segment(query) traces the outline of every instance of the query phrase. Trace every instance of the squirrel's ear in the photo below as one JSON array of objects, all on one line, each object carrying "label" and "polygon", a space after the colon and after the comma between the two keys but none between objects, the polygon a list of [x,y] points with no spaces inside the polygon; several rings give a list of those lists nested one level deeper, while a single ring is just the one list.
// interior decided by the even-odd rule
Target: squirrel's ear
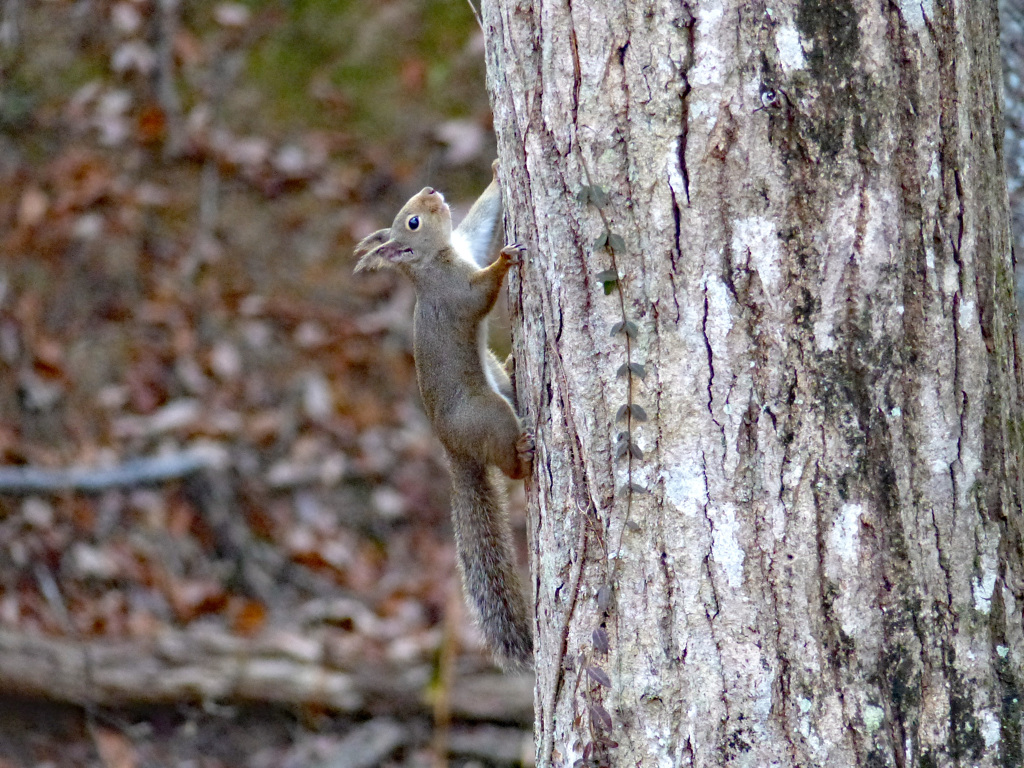
[{"label": "squirrel's ear", "polygon": [[354,250],[354,254],[360,258],[353,271],[357,272],[376,269],[385,265],[384,261],[378,251],[390,238],[390,229],[381,229],[368,236],[358,243]]},{"label": "squirrel's ear", "polygon": [[390,229],[382,229],[368,236],[357,245],[354,254],[361,257],[353,271],[358,272],[377,269],[395,263],[406,260],[409,249],[390,239]]},{"label": "squirrel's ear", "polygon": [[390,229],[380,229],[366,237],[355,246],[354,252],[356,256],[361,256],[377,247],[387,241],[390,236]]}]

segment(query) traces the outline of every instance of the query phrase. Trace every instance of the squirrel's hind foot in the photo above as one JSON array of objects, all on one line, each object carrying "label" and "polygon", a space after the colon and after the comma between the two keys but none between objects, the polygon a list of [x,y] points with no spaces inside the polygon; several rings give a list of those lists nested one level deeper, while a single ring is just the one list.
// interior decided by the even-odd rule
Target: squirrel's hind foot
[{"label": "squirrel's hind foot", "polygon": [[521,433],[516,443],[516,450],[520,463],[524,470],[522,476],[527,477],[532,474],[532,469],[535,452],[535,440],[533,432],[526,430]]}]

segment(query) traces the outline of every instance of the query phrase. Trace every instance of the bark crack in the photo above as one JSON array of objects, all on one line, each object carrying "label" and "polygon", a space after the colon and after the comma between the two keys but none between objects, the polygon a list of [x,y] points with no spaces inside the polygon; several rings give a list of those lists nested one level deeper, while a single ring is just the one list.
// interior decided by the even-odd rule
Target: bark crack
[{"label": "bark crack", "polygon": [[570,20],[569,33],[570,46],[572,55],[573,67],[573,85],[572,118],[569,124],[574,126],[578,124],[578,111],[580,102],[581,76],[581,67],[579,57],[578,39],[575,26],[572,22],[573,9],[572,0],[567,0],[567,9]]},{"label": "bark crack", "polygon": [[955,391],[960,391],[961,401],[958,405],[959,417],[959,430],[957,435],[956,452],[956,459],[950,466],[950,472],[952,487],[952,500],[951,521],[955,527],[959,493],[959,485],[956,472],[956,465],[963,467],[963,440],[966,430],[967,412],[967,394],[963,387],[962,373],[960,368],[961,352],[960,323],[961,305],[960,290],[953,294],[952,310],[953,318],[952,325],[954,341],[953,368],[953,378]]},{"label": "bark crack", "polygon": [[674,601],[674,591],[673,587],[674,579],[665,549],[663,537],[661,537],[663,541],[661,549],[660,564],[662,573],[665,583],[665,608],[662,613],[662,622],[661,634],[663,639],[662,650],[665,656],[670,662],[675,660],[674,655],[674,636],[671,629],[673,623],[672,619],[674,612],[672,608]]},{"label": "bark crack", "polygon": [[682,258],[681,245],[681,210],[674,189],[669,185],[672,201],[674,225],[674,240],[672,249],[670,253],[670,259],[672,263],[672,269],[669,273],[670,284],[672,288],[671,293],[675,309],[674,323],[678,325],[681,315],[675,278],[679,262]]},{"label": "bark crack", "polygon": [[704,307],[704,311],[702,321],[702,336],[705,344],[707,355],[709,371],[709,377],[707,387],[707,407],[713,423],[720,429],[724,439],[725,433],[723,425],[718,421],[714,413],[713,406],[714,396],[713,391],[713,387],[715,375],[714,366],[714,356],[712,346],[707,331],[707,327],[709,315],[709,302],[705,284]]},{"label": "bark crack", "polygon": [[714,524],[709,512],[710,502],[706,500],[710,498],[710,491],[707,470],[707,455],[702,449],[701,454],[701,471],[704,484],[704,495],[705,501],[702,506],[703,515],[707,523],[711,541],[708,550],[703,559],[704,565],[706,571],[714,605],[714,614],[710,615],[706,605],[705,610],[710,622],[717,618],[720,608],[718,593],[711,565],[714,536]]},{"label": "bark crack", "polygon": [[686,17],[684,26],[687,35],[686,48],[686,55],[681,67],[680,78],[682,86],[680,96],[681,103],[680,126],[680,132],[678,144],[678,162],[688,206],[690,205],[689,176],[686,161],[686,152],[689,128],[689,102],[688,98],[691,92],[691,87],[689,83],[689,73],[694,64],[695,38],[696,19],[686,4],[684,4],[683,11]]},{"label": "bark crack", "polygon": [[721,605],[712,565],[715,527],[709,511],[710,505],[710,494],[707,470],[707,455],[701,450],[701,470],[705,488],[702,512],[710,534],[710,541],[708,549],[703,558],[703,563],[711,596],[711,606],[705,600],[704,609],[710,635],[716,651],[717,671],[720,681],[719,697],[722,703],[724,712],[720,722],[721,728],[719,743],[724,743],[724,739],[731,716],[722,644],[715,627],[715,622],[721,611]]},{"label": "bark crack", "polygon": [[688,140],[689,120],[689,106],[688,97],[691,91],[686,72],[684,70],[682,90],[680,95],[681,101],[680,132],[677,143],[677,157],[684,190],[688,207],[691,203],[689,185],[689,174],[686,161],[686,152]]},{"label": "bark crack", "polygon": [[956,238],[956,242],[952,244],[954,258],[958,266],[962,266],[960,257],[965,226],[965,214],[964,191],[962,185],[962,181],[959,169],[954,168],[953,175],[957,204],[957,221],[958,229]]},{"label": "bark crack", "polygon": [[[936,544],[936,549],[938,564],[945,577],[946,600],[947,608],[952,615],[953,610],[953,596],[951,586],[951,576],[948,564],[945,560],[941,538],[941,534],[938,523],[935,516],[935,511],[932,507],[931,514],[932,526],[934,533]],[[955,488],[955,477],[954,479],[954,490]]]}]

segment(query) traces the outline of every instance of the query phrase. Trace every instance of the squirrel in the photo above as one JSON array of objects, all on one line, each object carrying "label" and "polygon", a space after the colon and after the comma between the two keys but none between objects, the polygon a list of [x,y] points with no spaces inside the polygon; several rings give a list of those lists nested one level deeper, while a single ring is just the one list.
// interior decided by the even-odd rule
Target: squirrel
[{"label": "squirrel", "polygon": [[454,232],[450,210],[441,194],[428,186],[411,198],[399,212],[390,228],[376,231],[356,245],[356,272],[388,266],[396,268],[410,279],[417,295],[414,316],[414,352],[418,383],[425,411],[446,453],[452,481],[452,514],[458,561],[464,589],[487,642],[500,665],[508,670],[532,665],[533,641],[526,596],[518,578],[503,485],[498,470],[514,480],[532,475],[534,437],[520,424],[508,372],[487,346],[486,317],[495,304],[505,275],[512,266],[521,263],[525,248],[517,244],[503,247],[495,261],[486,264],[502,239],[502,207],[495,160],[493,180]]}]

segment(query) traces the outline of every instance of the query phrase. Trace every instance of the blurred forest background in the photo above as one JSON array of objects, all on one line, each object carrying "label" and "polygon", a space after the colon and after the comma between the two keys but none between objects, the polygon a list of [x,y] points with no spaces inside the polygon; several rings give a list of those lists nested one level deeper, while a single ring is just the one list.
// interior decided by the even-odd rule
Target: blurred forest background
[{"label": "blurred forest background", "polygon": [[[488,182],[494,150],[484,79],[483,38],[465,0],[0,0],[0,767],[287,766],[466,765],[531,762],[532,680],[496,674],[462,608],[448,517],[446,472],[418,403],[411,352],[412,290],[392,273],[352,278],[352,243],[388,222],[410,194],[429,182],[464,209]],[[1004,3],[1013,200],[1020,202],[1024,14],[1019,0]],[[525,547],[522,503],[515,509],[516,539]]]},{"label": "blurred forest background", "polygon": [[[256,0],[214,3],[191,0],[0,0],[0,467],[0,768],[28,766],[324,766],[419,765],[516,763],[531,754],[532,681],[497,674],[463,611],[448,517],[446,471],[419,405],[411,353],[412,290],[392,273],[352,278],[352,243],[390,221],[405,199],[429,181],[464,210],[487,184],[495,151],[485,88],[482,34],[465,0]],[[74,472],[26,479],[25,468]],[[526,540],[521,505],[515,518],[521,548]]]}]

